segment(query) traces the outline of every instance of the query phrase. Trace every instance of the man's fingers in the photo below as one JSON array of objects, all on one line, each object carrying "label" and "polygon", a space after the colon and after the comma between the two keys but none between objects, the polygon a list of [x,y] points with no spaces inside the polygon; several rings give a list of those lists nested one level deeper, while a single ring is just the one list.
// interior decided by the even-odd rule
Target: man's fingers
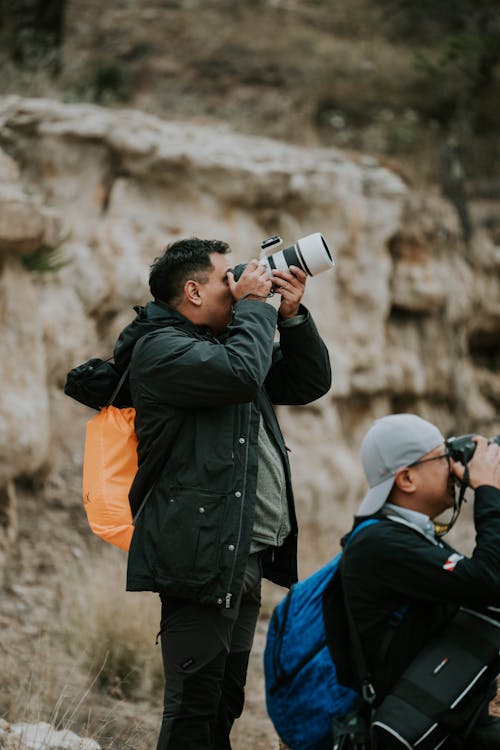
[{"label": "man's fingers", "polygon": [[280,277],[273,273],[273,283],[278,287],[283,287],[296,289],[301,288],[299,282],[295,279],[290,279],[280,275]]},{"label": "man's fingers", "polygon": [[[477,446],[469,463],[469,485],[474,489],[482,485],[489,485],[500,488],[500,447],[494,444],[489,444],[487,439],[481,436],[474,436],[473,439]],[[460,479],[464,477],[464,468],[461,463],[456,462],[452,462],[452,469]]]},{"label": "man's fingers", "polygon": [[476,435],[471,440],[476,443],[476,450],[474,451],[474,455],[483,455],[486,451],[488,447],[488,440],[484,437]]},{"label": "man's fingers", "polygon": [[455,461],[452,459],[450,459],[451,467],[452,472],[460,479],[463,479],[465,469],[461,462]]},{"label": "man's fingers", "polygon": [[307,278],[307,275],[303,270],[296,266],[290,266],[289,269],[292,275],[296,278],[302,283],[306,283],[305,282]]},{"label": "man's fingers", "polygon": [[302,289],[305,283],[307,276],[302,270],[294,266],[290,266],[288,271],[273,270],[273,278],[278,279],[286,282],[292,286],[298,289],[298,288]]}]

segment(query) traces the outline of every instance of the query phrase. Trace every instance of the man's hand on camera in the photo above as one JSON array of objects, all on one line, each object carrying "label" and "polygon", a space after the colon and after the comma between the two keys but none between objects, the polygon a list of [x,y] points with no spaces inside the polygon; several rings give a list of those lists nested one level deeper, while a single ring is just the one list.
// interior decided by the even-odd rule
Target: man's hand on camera
[{"label": "man's hand on camera", "polygon": [[289,267],[288,271],[274,270],[272,280],[275,291],[281,295],[281,303],[279,309],[279,314],[283,320],[298,316],[300,305],[305,289],[307,274],[299,268],[293,265]]},{"label": "man's hand on camera", "polygon": [[266,271],[266,267],[257,260],[253,259],[246,266],[238,281],[236,283],[232,272],[228,271],[227,275],[229,287],[234,300],[238,301],[244,298],[256,299],[265,301],[270,293],[272,282]]},{"label": "man's hand on camera", "polygon": [[[500,489],[500,446],[495,443],[489,444],[485,437],[477,436],[472,439],[478,445],[471,460],[468,465],[469,471],[469,486],[474,489],[482,485],[488,485]],[[451,460],[452,471],[461,479],[463,479],[464,473],[464,466],[459,462]]]}]

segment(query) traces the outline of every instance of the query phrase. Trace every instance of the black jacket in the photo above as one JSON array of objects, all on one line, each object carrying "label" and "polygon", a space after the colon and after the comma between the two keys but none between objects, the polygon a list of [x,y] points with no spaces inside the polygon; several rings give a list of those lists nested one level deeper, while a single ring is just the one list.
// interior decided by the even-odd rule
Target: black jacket
[{"label": "black jacket", "polygon": [[[252,534],[257,476],[257,438],[260,413],[279,447],[285,470],[292,531],[282,548],[270,551],[263,574],[284,586],[296,581],[296,545],[297,527],[286,447],[271,404],[306,404],[324,395],[332,384],[328,353],[307,310],[300,309],[305,318],[301,324],[280,330],[280,345],[274,343],[277,313],[273,306],[252,300],[242,300],[235,305],[233,319],[223,340],[216,339],[208,329],[197,326],[161,302],[153,302],[139,311],[138,318],[121,334],[114,356],[121,367],[131,355],[130,387],[136,412],[136,428],[140,471],[154,453],[162,464],[157,481],[137,517],[128,560],[127,589],[167,592],[232,611],[240,591]],[[143,335],[153,320],[155,330]]]},{"label": "black jacket", "polygon": [[444,627],[459,605],[475,608],[500,605],[500,490],[482,485],[475,493],[474,519],[477,535],[475,548],[471,559],[461,556],[445,543],[433,544],[423,534],[404,523],[395,522],[381,515],[379,522],[359,531],[349,543],[343,556],[342,582],[337,575],[325,597],[325,611],[330,649],[335,661],[339,662],[342,681],[359,689],[353,669],[352,646],[346,641],[348,632],[340,585],[344,587],[379,700],[384,696],[425,643]]}]

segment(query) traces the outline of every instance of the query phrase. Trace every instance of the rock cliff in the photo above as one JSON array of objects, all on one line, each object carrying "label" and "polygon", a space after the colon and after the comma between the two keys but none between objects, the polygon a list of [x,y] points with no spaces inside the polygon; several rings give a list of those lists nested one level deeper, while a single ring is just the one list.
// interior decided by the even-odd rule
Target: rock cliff
[{"label": "rock cliff", "polygon": [[[235,263],[256,255],[263,237],[278,232],[287,242],[319,230],[334,250],[336,269],[310,280],[305,300],[329,346],[334,369],[334,386],[329,394],[308,408],[281,410],[281,422],[291,449],[300,520],[304,529],[301,555],[305,571],[331,552],[363,493],[364,484],[358,460],[359,441],[373,418],[392,411],[414,411],[437,422],[445,433],[480,430],[488,434],[499,432],[500,251],[485,234],[477,233],[466,251],[452,210],[435,193],[415,193],[399,175],[370,157],[327,149],[305,149],[270,140],[237,135],[227,129],[165,121],[134,110],[112,111],[94,106],[61,104],[45,99],[0,98],[0,318],[2,349],[0,364],[0,517],[3,547],[15,538],[16,480],[22,477],[54,478],[68,488],[70,500],[77,506],[84,423],[91,413],[61,394],[67,370],[91,356],[109,356],[118,330],[133,316],[132,305],[146,301],[148,266],[170,240],[191,235],[222,238],[232,245]],[[48,268],[56,250],[65,262],[43,273],[43,257]]]}]

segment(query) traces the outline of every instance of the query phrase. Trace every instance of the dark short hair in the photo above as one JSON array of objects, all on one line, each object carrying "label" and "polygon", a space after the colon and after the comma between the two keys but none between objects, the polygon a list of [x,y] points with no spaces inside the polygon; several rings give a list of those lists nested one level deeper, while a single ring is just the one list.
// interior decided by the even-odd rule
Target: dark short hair
[{"label": "dark short hair", "polygon": [[208,280],[208,276],[213,267],[210,257],[212,253],[226,254],[230,249],[228,243],[217,240],[207,240],[196,238],[190,238],[177,241],[168,245],[163,255],[155,259],[150,268],[149,284],[151,293],[154,298],[171,305],[179,301],[185,283],[190,277],[203,283]]}]

